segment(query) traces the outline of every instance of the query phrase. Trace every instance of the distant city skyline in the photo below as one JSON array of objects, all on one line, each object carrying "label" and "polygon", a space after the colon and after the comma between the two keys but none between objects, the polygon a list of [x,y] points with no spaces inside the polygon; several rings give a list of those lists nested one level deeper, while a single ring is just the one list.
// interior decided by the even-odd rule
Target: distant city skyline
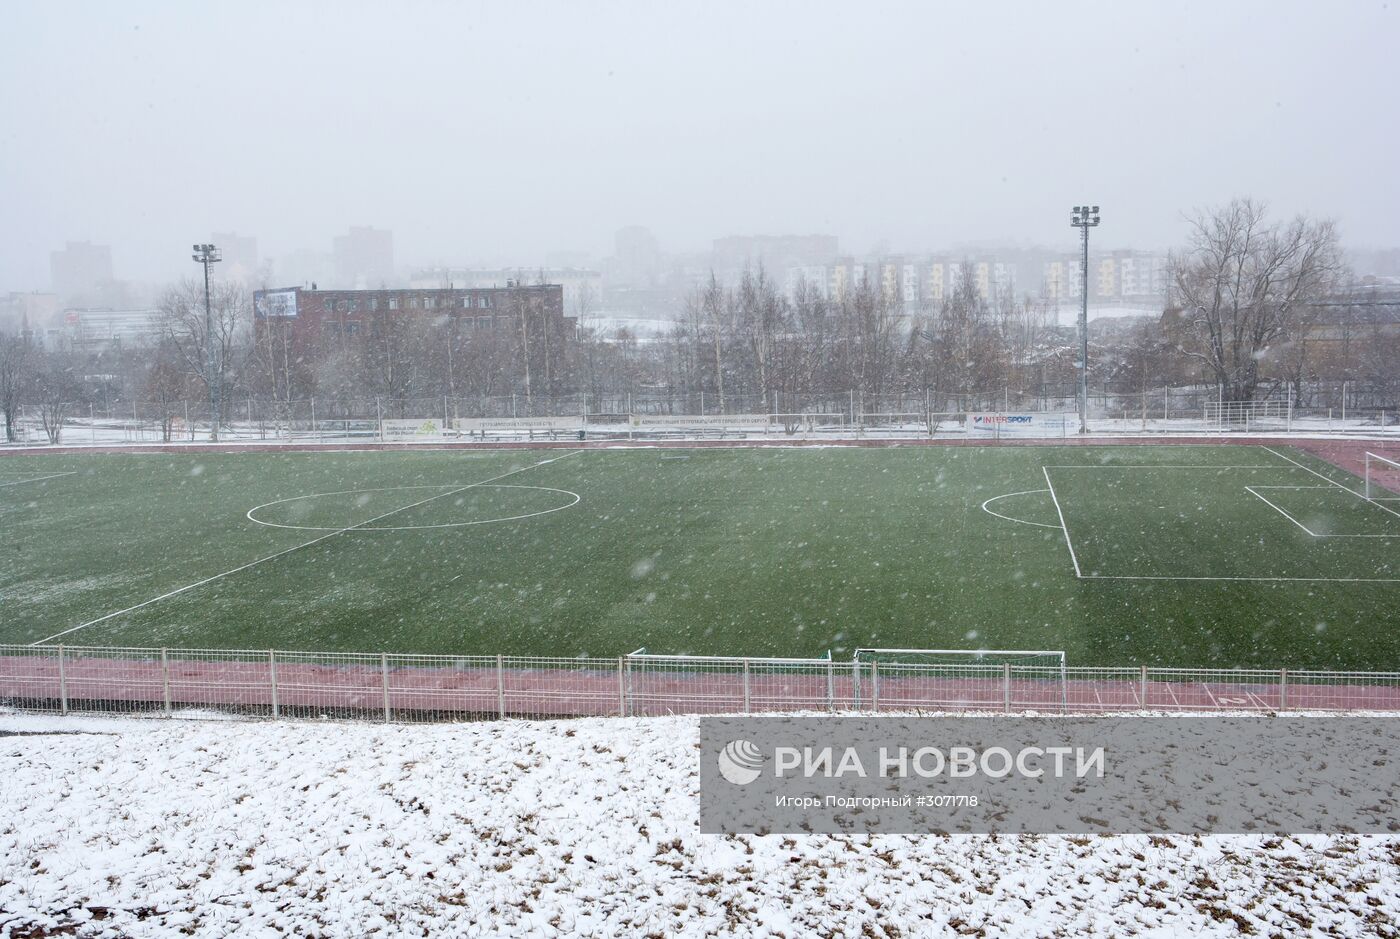
[{"label": "distant city skyline", "polygon": [[397,266],[541,263],[560,250],[608,258],[616,229],[641,223],[669,253],[701,252],[727,233],[835,232],[848,252],[953,250],[994,240],[1073,248],[1068,208],[1087,199],[1104,206],[1100,244],[1157,251],[1183,242],[1187,214],[1245,195],[1268,202],[1276,212],[1338,219],[1344,244],[1359,249],[1400,245],[1400,188],[1387,184],[1400,160],[1400,138],[1381,101],[1400,81],[1400,10],[1395,4],[1245,0],[1194,13],[1169,4],[876,4],[645,4],[612,0],[583,4],[194,4],[131,0],[118,4],[13,4],[0,37],[0,81],[23,92],[0,97],[0,125],[8,140],[0,160],[0,292],[45,286],[51,253],[70,241],[109,245],[117,277],[144,283],[187,275],[186,247],[213,230],[255,235],[262,258],[316,250],[356,225],[394,231]]}]

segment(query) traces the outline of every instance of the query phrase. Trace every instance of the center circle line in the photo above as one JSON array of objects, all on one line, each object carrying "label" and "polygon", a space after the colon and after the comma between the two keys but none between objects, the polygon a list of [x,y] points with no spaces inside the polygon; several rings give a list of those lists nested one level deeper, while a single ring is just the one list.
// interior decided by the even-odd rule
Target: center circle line
[{"label": "center circle line", "polygon": [[253,507],[245,514],[249,520],[263,526],[290,530],[331,532],[344,530],[363,531],[409,531],[464,527],[528,519],[545,515],[572,507],[581,501],[581,495],[572,491],[551,487],[510,484],[487,484],[470,487],[482,489],[516,489],[552,492],[571,497],[573,501],[540,511],[518,515],[462,522],[408,526],[343,526],[329,527],[294,525],[270,522],[257,518],[255,514],[260,510],[278,505],[315,498],[376,492],[442,489],[447,490],[465,488],[465,485],[446,484],[369,488],[316,493],[276,500]]}]

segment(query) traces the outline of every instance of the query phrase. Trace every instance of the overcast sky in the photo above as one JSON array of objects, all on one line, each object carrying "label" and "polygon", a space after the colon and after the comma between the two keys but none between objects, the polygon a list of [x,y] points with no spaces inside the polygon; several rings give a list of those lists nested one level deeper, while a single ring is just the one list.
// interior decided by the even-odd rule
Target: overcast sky
[{"label": "overcast sky", "polygon": [[1103,206],[1102,244],[1156,248],[1182,237],[1181,212],[1247,193],[1283,209],[1334,216],[1352,247],[1400,245],[1398,4],[1378,2],[998,3],[544,3],[50,2],[8,2],[0,38],[0,291],[47,288],[49,251],[72,239],[112,244],[118,276],[146,280],[187,273],[189,244],[219,230],[257,235],[263,257],[306,247],[324,250],[350,224],[392,228],[399,262],[539,264],[551,249],[608,253],[618,226],[647,224],[668,251],[700,250],[725,233],[833,233],[849,251],[942,249],[964,241],[1003,239],[1074,248],[1068,208],[1083,199]]}]

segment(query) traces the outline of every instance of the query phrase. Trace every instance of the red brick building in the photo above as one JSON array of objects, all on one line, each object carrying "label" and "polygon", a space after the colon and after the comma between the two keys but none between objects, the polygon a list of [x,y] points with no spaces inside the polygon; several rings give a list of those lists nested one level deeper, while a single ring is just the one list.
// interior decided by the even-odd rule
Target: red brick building
[{"label": "red brick building", "polygon": [[255,291],[255,319],[260,322],[276,319],[290,324],[295,332],[309,335],[327,332],[351,334],[370,327],[380,315],[423,318],[445,324],[455,321],[461,331],[521,329],[538,330],[573,336],[575,319],[564,316],[563,289],[560,285],[513,285],[502,288],[470,288],[350,290],[322,290],[297,287]]},{"label": "red brick building", "polygon": [[498,288],[403,288],[368,290],[326,290],[295,287],[255,291],[254,298],[255,331],[260,339],[270,330],[290,338],[293,345],[312,357],[346,339],[374,337],[399,326],[416,326],[440,332],[438,339],[460,349],[474,342],[487,341],[511,347],[527,359],[536,376],[547,376],[552,384],[562,372],[560,366],[576,336],[576,318],[565,316],[562,285],[510,285]]}]

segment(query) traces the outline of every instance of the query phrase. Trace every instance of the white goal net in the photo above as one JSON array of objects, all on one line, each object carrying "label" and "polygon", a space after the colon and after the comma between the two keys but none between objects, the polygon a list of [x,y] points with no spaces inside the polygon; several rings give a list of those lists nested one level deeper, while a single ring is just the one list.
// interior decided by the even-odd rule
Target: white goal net
[{"label": "white goal net", "polygon": [[[1365,455],[1365,498],[1370,501],[1400,501],[1400,460],[1368,451]],[[1395,457],[1400,457],[1400,453],[1396,453]]]},{"label": "white goal net", "polygon": [[898,665],[963,666],[1001,667],[1005,665],[1065,669],[1067,656],[1063,650],[996,650],[992,649],[958,650],[884,648],[862,648],[855,651],[854,658],[859,662]]},{"label": "white goal net", "polygon": [[[909,694],[900,695],[898,688],[921,687],[923,691],[912,698],[945,698],[949,689],[960,688],[963,694],[974,696],[987,693],[989,688],[999,688],[1008,709],[1013,696],[1020,700],[1040,702],[1040,706],[1056,706],[1063,711],[1068,709],[1068,679],[1065,653],[1061,650],[1005,650],[987,649],[965,650],[892,648],[859,648],[853,655],[852,685],[856,701],[866,698],[878,700],[883,686],[886,703],[901,697],[910,698]],[[929,685],[937,686],[941,693],[929,693]]]}]

